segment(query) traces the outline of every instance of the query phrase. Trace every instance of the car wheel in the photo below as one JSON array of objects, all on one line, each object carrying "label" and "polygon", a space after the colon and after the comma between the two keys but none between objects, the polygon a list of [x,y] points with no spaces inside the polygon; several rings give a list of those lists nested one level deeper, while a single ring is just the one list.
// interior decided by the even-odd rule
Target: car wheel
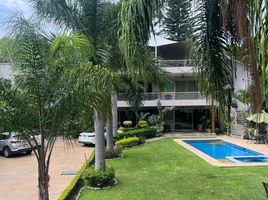
[{"label": "car wheel", "polygon": [[31,154],[32,152],[32,150],[28,150],[30,151],[26,151],[26,154]]},{"label": "car wheel", "polygon": [[11,150],[7,147],[5,147],[3,153],[6,158],[12,157],[11,156]]}]

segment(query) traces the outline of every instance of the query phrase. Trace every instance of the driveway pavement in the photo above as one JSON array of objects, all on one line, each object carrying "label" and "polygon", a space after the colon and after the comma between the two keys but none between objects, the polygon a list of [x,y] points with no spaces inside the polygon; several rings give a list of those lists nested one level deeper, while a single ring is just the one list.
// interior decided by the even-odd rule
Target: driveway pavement
[{"label": "driveway pavement", "polygon": [[[21,155],[10,158],[4,158],[1,154],[0,159],[0,200],[34,200],[38,199],[37,177],[37,162],[34,153],[30,155]],[[93,148],[84,146],[75,142],[70,145],[65,141],[57,141],[54,148],[51,161],[50,172],[50,200],[56,200],[57,198],[74,177],[73,175],[60,175],[62,171],[75,170],[79,170],[82,165],[85,161],[85,153],[87,158],[89,157],[92,152]]]}]

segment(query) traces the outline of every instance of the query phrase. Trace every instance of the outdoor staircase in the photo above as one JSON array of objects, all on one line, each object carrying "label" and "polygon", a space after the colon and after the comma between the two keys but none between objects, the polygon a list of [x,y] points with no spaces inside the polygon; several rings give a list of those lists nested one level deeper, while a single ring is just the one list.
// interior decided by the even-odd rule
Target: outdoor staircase
[{"label": "outdoor staircase", "polygon": [[232,124],[232,127],[231,134],[233,137],[242,138],[244,134],[245,130],[247,127],[247,121],[245,115],[243,111],[236,111],[236,119],[235,123]]},{"label": "outdoor staircase", "polygon": [[242,111],[236,111],[237,115],[237,124],[245,126],[247,126],[247,121],[245,115],[246,114]]}]

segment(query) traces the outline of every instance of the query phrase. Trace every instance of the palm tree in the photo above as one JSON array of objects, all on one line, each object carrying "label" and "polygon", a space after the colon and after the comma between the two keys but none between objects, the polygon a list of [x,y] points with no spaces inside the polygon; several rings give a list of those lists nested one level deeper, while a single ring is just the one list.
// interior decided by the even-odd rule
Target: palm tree
[{"label": "palm tree", "polygon": [[[14,25],[15,40],[17,45],[17,50],[14,58],[14,68],[17,73],[16,86],[11,93],[14,95],[2,96],[6,106],[1,110],[1,122],[4,122],[6,128],[20,132],[25,139],[30,143],[38,161],[38,169],[39,195],[39,199],[48,199],[49,171],[50,159],[57,135],[58,135],[62,125],[57,119],[64,121],[68,116],[65,110],[67,105],[65,102],[70,93],[66,91],[66,88],[62,88],[61,97],[59,95],[63,73],[53,74],[53,66],[49,66],[49,42],[43,35],[39,34],[35,26],[22,18],[19,18]],[[41,146],[39,147],[35,138],[34,137],[35,131],[39,132],[41,136]],[[31,137],[34,139],[35,145],[31,144],[30,141]],[[6,121],[4,116],[9,116]],[[36,150],[32,147],[36,145]]]},{"label": "palm tree", "polygon": [[267,29],[268,24],[267,17],[268,7],[268,2],[264,0],[251,0],[248,4],[252,7],[249,10],[251,14],[251,24],[252,32],[255,33],[254,36],[254,44],[257,62],[261,71],[261,79],[262,86],[263,98],[267,103],[268,97],[267,85],[268,83],[268,69],[267,71],[268,65],[268,51],[267,53],[268,44],[267,40],[268,36]]},{"label": "palm tree", "polygon": [[[134,81],[135,79],[140,76],[146,80],[150,77],[154,77],[153,81],[158,79],[154,78],[162,72],[157,67],[155,68],[151,65],[144,65],[152,62],[147,59],[149,53],[142,48],[141,49],[140,54],[134,56],[141,56],[135,59],[140,61],[137,66],[141,66],[137,69],[129,68],[125,64],[129,57],[125,57],[123,52],[119,51],[117,35],[118,28],[125,25],[121,22],[121,18],[118,18],[119,14],[124,8],[121,9],[121,3],[115,4],[100,0],[88,0],[70,1],[62,0],[64,1],[56,0],[53,1],[49,0],[30,0],[33,2],[33,6],[39,16],[45,17],[47,19],[52,21],[59,26],[64,27],[83,34],[91,40],[94,47],[94,51],[96,56],[94,60],[92,61],[94,65],[99,65],[105,68],[111,68],[116,72],[121,69],[125,73],[131,72]],[[112,148],[111,120],[111,116],[114,116],[113,125],[114,133],[117,128],[116,90],[112,92],[113,105],[112,114],[110,110],[106,116],[101,118],[96,116],[95,119],[95,126],[100,129],[95,133],[103,135],[103,128],[104,124],[102,120],[106,121],[108,116],[108,128],[107,139],[109,148]],[[99,154],[97,152],[104,148],[98,148],[103,145],[103,141],[99,141],[97,136],[96,146],[96,158]],[[107,36],[108,31],[109,32],[112,37]],[[97,162],[102,159],[95,158]]]},{"label": "palm tree", "polygon": [[[232,92],[233,85],[232,78],[232,69],[230,63],[227,58],[227,54],[226,41],[223,27],[222,27],[219,12],[220,14],[220,4],[221,0],[201,0],[199,1],[195,1],[195,7],[198,11],[195,16],[193,16],[192,24],[191,37],[191,54],[195,62],[196,70],[198,79],[199,87],[201,91],[206,97],[211,99],[212,128],[212,132],[216,131],[215,130],[215,101],[219,102],[219,107],[223,110],[227,106],[231,104],[227,102],[226,96],[231,96],[230,92]],[[224,89],[227,85],[231,89]]]},{"label": "palm tree", "polygon": [[[21,16],[12,18],[14,38],[16,45],[14,56],[12,59],[16,77],[15,85],[12,87],[3,87],[5,91],[1,93],[0,99],[1,105],[0,112],[1,126],[8,131],[15,131],[21,133],[22,137],[31,145],[38,162],[38,167],[39,199],[45,200],[49,200],[49,172],[50,160],[55,143],[59,135],[69,138],[71,128],[73,120],[80,120],[84,110],[94,110],[99,121],[96,126],[100,132],[101,130],[104,113],[110,109],[109,88],[116,84],[116,77],[110,70],[102,68],[87,61],[94,59],[91,42],[85,36],[77,34],[55,38],[47,38],[42,32],[37,25],[26,20]],[[41,136],[41,146],[39,146],[34,136],[39,132]],[[105,169],[105,162],[99,161],[97,167],[101,169]],[[104,155],[100,154],[95,158],[103,160]],[[97,139],[103,140],[102,134],[98,134]],[[90,109],[87,108],[90,107],[83,102],[91,102]],[[33,139],[34,144],[30,143]],[[104,152],[100,150],[97,152]]]}]

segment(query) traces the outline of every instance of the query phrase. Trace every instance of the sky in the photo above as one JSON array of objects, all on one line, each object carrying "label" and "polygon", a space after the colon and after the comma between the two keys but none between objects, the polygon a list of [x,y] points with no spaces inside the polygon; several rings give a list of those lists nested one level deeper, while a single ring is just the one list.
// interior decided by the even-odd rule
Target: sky
[{"label": "sky", "polygon": [[28,0],[0,0],[0,38],[7,34],[7,27],[6,22],[8,17],[12,14],[17,12],[21,12],[25,15],[24,16],[28,18],[29,17],[33,14],[33,11],[31,7],[30,6],[30,2],[29,4]]}]

